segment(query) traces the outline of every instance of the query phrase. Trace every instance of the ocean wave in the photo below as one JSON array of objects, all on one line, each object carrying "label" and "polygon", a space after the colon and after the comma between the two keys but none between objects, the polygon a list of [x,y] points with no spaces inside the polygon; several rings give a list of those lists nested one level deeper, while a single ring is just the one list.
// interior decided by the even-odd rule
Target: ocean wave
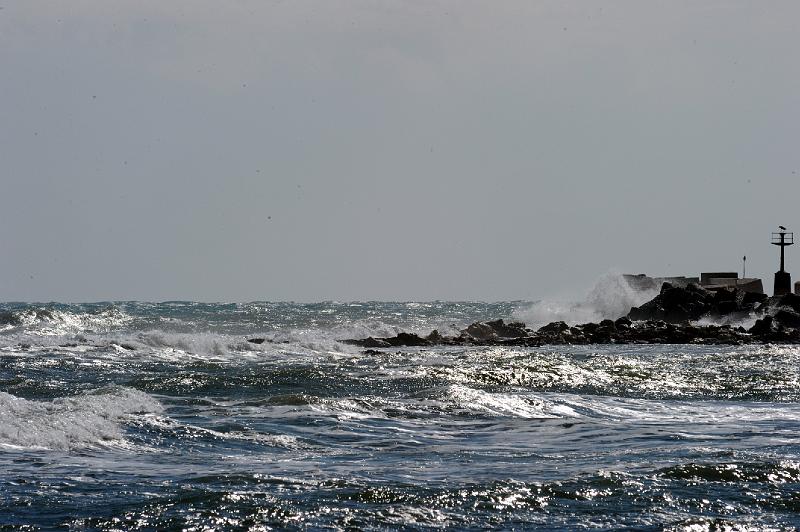
[{"label": "ocean wave", "polygon": [[460,385],[450,385],[422,390],[408,397],[392,399],[373,396],[368,396],[333,398],[306,396],[299,398],[292,397],[289,402],[282,396],[275,404],[267,403],[270,407],[292,406],[296,412],[305,410],[315,415],[327,415],[334,416],[341,420],[376,419],[386,419],[407,420],[433,418],[441,416],[537,419],[551,419],[578,415],[568,406],[554,403],[532,394],[501,393],[475,389]]},{"label": "ocean wave", "polygon": [[110,306],[100,310],[88,312],[77,312],[47,307],[31,307],[22,309],[0,312],[0,327],[5,331],[12,331],[21,330],[29,334],[49,336],[85,332],[106,332],[129,322],[134,319],[115,306]]},{"label": "ocean wave", "polygon": [[158,401],[145,393],[129,388],[114,386],[78,396],[59,398],[49,401],[28,400],[0,391],[0,446],[11,448],[27,448],[57,450],[69,450],[75,448],[108,443],[124,439],[121,424],[124,417],[133,414],[162,412],[162,407]]},{"label": "ocean wave", "polygon": [[615,424],[633,422],[681,424],[688,423],[706,426],[710,428],[748,423],[784,421],[793,421],[800,418],[800,408],[795,404],[751,403],[740,403],[728,401],[671,401],[571,394],[546,394],[547,399],[568,408],[582,418]]},{"label": "ocean wave", "polygon": [[[358,352],[359,348],[341,343],[341,339],[397,334],[401,329],[381,323],[355,324],[351,327],[337,327],[330,329],[292,329],[267,333],[254,332],[244,335],[234,335],[203,331],[183,332],[154,329],[112,337],[101,338],[107,343],[111,339],[111,344],[131,346],[143,355],[154,355],[158,358],[178,360],[184,358],[218,361],[239,361],[251,359],[255,357],[259,359],[273,355],[282,356],[289,353],[295,356],[327,356],[338,354],[351,355]],[[256,339],[255,343],[248,339]]]},{"label": "ocean wave", "polygon": [[791,483],[795,484],[800,482],[800,463],[786,460],[777,462],[749,462],[713,463],[690,463],[680,464],[664,468],[657,473],[661,477],[670,479],[715,482],[735,482],[768,483],[776,484]]},{"label": "ocean wave", "polygon": [[577,415],[570,407],[563,405],[558,405],[531,394],[500,393],[483,390],[460,385],[451,385],[425,391],[417,396],[435,400],[440,408],[446,412],[464,415],[481,415],[493,417],[510,417],[530,419],[548,419]]},{"label": "ocean wave", "polygon": [[796,346],[709,346],[691,348],[701,356],[687,356],[683,346],[632,346],[576,346],[530,350],[495,348],[478,348],[451,354],[449,363],[437,363],[435,354],[427,354],[427,359],[415,360],[416,365],[403,367],[403,378],[434,379],[481,389],[514,386],[540,392],[564,392],[590,395],[656,399],[684,399],[797,401],[800,397],[798,362],[800,362],[800,348]]},{"label": "ocean wave", "polygon": [[203,332],[195,333],[180,333],[157,330],[146,331],[125,339],[132,341],[134,346],[150,348],[158,354],[171,358],[175,355],[187,354],[192,355],[203,355],[207,358],[218,359],[228,359],[231,355],[231,338],[219,334]]},{"label": "ocean wave", "polygon": [[195,443],[204,441],[217,442],[247,442],[272,447],[297,450],[311,447],[293,435],[287,434],[276,434],[264,433],[242,427],[227,427],[223,430],[199,426],[180,422],[170,418],[158,415],[148,415],[139,420],[140,424],[159,431],[169,437]]},{"label": "ocean wave", "polygon": [[[633,423],[675,424],[692,423],[709,427],[700,437],[713,437],[714,427],[731,426],[740,423],[779,422],[792,422],[800,417],[800,408],[794,404],[743,403],[727,401],[665,401],[567,393],[536,393],[524,390],[502,391],[485,390],[461,385],[446,385],[420,390],[404,397],[390,398],[371,395],[342,397],[324,397],[307,394],[286,394],[243,403],[235,408],[255,409],[264,417],[305,416],[331,416],[341,420],[391,419],[398,421],[425,420],[445,416],[453,418],[571,419],[614,425]],[[681,438],[682,434],[676,433],[675,438]]]}]

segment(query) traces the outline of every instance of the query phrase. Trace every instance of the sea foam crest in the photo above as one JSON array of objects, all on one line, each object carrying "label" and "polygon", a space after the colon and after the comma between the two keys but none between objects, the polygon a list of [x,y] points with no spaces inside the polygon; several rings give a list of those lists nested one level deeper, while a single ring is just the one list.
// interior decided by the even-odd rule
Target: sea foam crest
[{"label": "sea foam crest", "polygon": [[23,328],[29,333],[41,335],[56,335],[79,332],[96,331],[106,331],[129,322],[132,318],[117,308],[112,306],[96,312],[74,312],[52,308],[28,308],[0,313],[0,330],[18,328]]},{"label": "sea foam crest", "polygon": [[60,398],[45,402],[25,399],[0,391],[0,446],[16,448],[35,448],[57,450],[66,450],[122,439],[121,420],[128,415],[140,413],[160,413],[163,409],[158,401],[145,393],[125,387],[110,387],[79,396]]},{"label": "sea foam crest", "polygon": [[540,398],[508,393],[494,393],[461,385],[451,385],[446,388],[446,399],[455,404],[458,408],[491,416],[504,417],[514,417],[534,419],[545,419],[576,415],[572,409],[551,403]]},{"label": "sea foam crest", "polygon": [[230,357],[230,345],[231,339],[222,335],[209,332],[182,333],[153,330],[140,333],[132,338],[133,342],[155,349],[163,355],[176,355],[171,351],[177,351],[181,353],[187,353],[202,358],[224,359]]}]

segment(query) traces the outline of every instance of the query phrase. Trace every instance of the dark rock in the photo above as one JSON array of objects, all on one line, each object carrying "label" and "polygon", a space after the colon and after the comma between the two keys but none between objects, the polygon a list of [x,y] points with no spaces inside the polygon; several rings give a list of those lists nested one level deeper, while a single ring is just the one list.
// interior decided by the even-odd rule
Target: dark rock
[{"label": "dark rock", "polygon": [[614,322],[617,329],[625,329],[629,328],[632,324],[632,322],[629,318],[625,317],[620,317]]},{"label": "dark rock", "polygon": [[741,292],[740,291],[727,287],[725,287],[714,291],[713,299],[716,304],[723,301],[734,302],[737,300],[737,292]]},{"label": "dark rock", "polygon": [[462,333],[462,335],[466,335],[476,340],[483,341],[487,341],[498,338],[493,328],[486,323],[473,323],[466,328]]},{"label": "dark rock", "polygon": [[524,323],[518,322],[512,322],[505,324],[503,320],[502,319],[492,322],[486,322],[495,329],[497,335],[503,338],[515,338],[528,336],[529,332]]},{"label": "dark rock", "polygon": [[764,300],[760,295],[749,296],[741,290],[724,288],[713,291],[708,290],[694,283],[689,284],[686,288],[675,287],[668,283],[664,283],[660,294],[650,301],[638,307],[632,308],[628,315],[629,319],[636,321],[655,320],[661,320],[672,323],[685,323],[698,320],[702,317],[718,317],[730,315],[735,313],[753,310],[758,300]]},{"label": "dark rock", "polygon": [[614,321],[609,319],[604,319],[599,323],[599,327],[602,329],[612,330],[612,331],[616,330],[616,325]]},{"label": "dark rock", "polygon": [[754,335],[761,336],[770,333],[774,331],[773,322],[772,316],[765,316],[764,318],[756,320],[755,324],[750,328],[748,332]]},{"label": "dark rock", "polygon": [[478,322],[470,325],[461,333],[479,341],[488,341],[500,339],[518,338],[528,336],[529,332],[523,323],[513,322],[507,324],[501,319],[498,320],[485,322]]},{"label": "dark rock", "polygon": [[[410,347],[419,346],[426,346],[430,345],[427,339],[421,337],[416,334],[402,332],[394,337],[382,339],[383,341],[388,343],[391,347],[412,346]],[[368,347],[381,347],[379,346],[365,346]]]},{"label": "dark rock", "polygon": [[369,337],[365,339],[359,339],[343,340],[342,342],[347,344],[370,348],[374,348],[391,347],[392,345],[386,339],[382,339],[378,338]]},{"label": "dark rock", "polygon": [[773,317],[774,322],[778,324],[779,327],[794,328],[800,328],[800,313],[799,313],[792,310],[780,309]]},{"label": "dark rock", "polygon": [[744,292],[742,299],[741,306],[746,307],[753,308],[760,303],[761,303],[769,297],[765,294],[750,292]]},{"label": "dark rock", "polygon": [[255,344],[262,344],[265,342],[265,338],[249,338],[251,339],[247,339],[247,342]]},{"label": "dark rock", "polygon": [[720,315],[725,315],[730,314],[736,312],[740,310],[740,308],[736,301],[737,300],[725,300],[717,302],[716,307],[716,312]]},{"label": "dark rock", "polygon": [[763,301],[756,309],[757,312],[772,315],[782,308],[789,308],[796,312],[800,312],[800,296],[795,294],[786,294],[781,296],[773,296]]},{"label": "dark rock", "polygon": [[556,321],[543,326],[538,329],[537,333],[553,333],[557,334],[562,333],[569,330],[569,326],[563,321]]},{"label": "dark rock", "polygon": [[633,306],[626,317],[628,319],[632,321],[646,321],[651,314],[647,309],[643,309],[639,307]]},{"label": "dark rock", "polygon": [[800,312],[800,295],[791,293],[780,296],[780,305],[786,307],[790,308],[796,312]]},{"label": "dark rock", "polygon": [[445,339],[437,330],[433,330],[426,338],[430,345],[434,345],[444,343]]}]

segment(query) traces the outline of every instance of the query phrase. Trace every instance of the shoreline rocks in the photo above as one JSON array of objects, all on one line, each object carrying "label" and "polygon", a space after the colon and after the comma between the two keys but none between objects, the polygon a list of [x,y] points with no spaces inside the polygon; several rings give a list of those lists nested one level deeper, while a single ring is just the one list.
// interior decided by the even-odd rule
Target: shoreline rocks
[{"label": "shoreline rocks", "polygon": [[[436,329],[426,336],[403,332],[393,337],[343,340],[343,343],[369,348],[442,346],[519,346],[609,344],[707,344],[800,343],[800,296],[793,294],[769,297],[736,289],[707,290],[694,283],[680,288],[665,282],[658,296],[639,307],[633,307],[627,315],[616,320],[607,319],[597,323],[587,323],[571,326],[562,321],[549,323],[535,331],[518,322],[507,323],[502,319],[471,324],[454,336],[442,336]],[[758,317],[751,329],[727,324],[697,324],[699,320],[716,321],[740,321]]]}]

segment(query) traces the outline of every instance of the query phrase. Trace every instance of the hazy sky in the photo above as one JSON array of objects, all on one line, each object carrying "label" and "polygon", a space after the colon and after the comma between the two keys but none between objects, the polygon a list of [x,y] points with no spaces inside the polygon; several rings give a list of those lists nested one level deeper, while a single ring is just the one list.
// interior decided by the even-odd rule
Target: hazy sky
[{"label": "hazy sky", "polygon": [[[611,2],[519,1],[397,1],[2,0],[0,14],[0,300],[330,300],[533,299],[577,287],[582,290],[607,270],[695,275],[702,270],[740,270],[742,254],[748,255],[748,273],[763,276],[770,291],[779,256],[768,239],[779,223],[800,231],[800,5],[798,1],[617,1]],[[800,280],[800,246],[787,249],[787,267]]]}]

